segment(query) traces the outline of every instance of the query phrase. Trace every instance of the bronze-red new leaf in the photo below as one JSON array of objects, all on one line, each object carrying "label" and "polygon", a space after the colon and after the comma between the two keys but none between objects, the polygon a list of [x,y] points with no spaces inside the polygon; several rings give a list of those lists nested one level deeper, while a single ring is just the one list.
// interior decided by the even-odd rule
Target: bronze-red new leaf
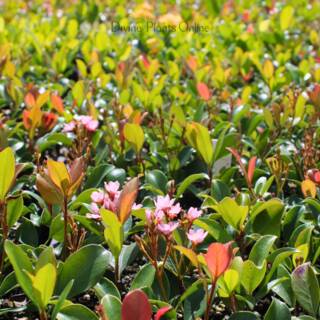
[{"label": "bronze-red new leaf", "polygon": [[122,191],[119,199],[118,210],[117,214],[119,219],[122,224],[129,218],[132,208],[137,196],[139,187],[139,178],[137,177],[129,181],[124,187]]}]

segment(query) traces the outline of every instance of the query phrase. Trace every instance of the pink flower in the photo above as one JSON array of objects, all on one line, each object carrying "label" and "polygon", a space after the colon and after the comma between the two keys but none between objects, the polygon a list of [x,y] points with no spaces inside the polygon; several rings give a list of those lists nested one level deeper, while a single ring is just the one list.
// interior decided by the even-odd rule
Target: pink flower
[{"label": "pink flower", "polygon": [[138,204],[134,203],[132,207],[132,210],[138,210],[142,208],[143,207],[142,204]]},{"label": "pink flower", "polygon": [[78,116],[77,119],[85,128],[88,131],[92,132],[96,130],[98,126],[98,121],[93,119],[91,116]]},{"label": "pink flower", "polygon": [[197,209],[193,207],[190,207],[186,215],[186,218],[191,222],[192,222],[196,219],[198,218],[202,215],[202,211]]},{"label": "pink flower", "polygon": [[87,213],[86,216],[87,218],[97,220],[101,220],[101,218],[100,214],[93,214]]},{"label": "pink flower", "polygon": [[167,213],[170,219],[173,219],[181,212],[181,208],[179,203],[176,203],[178,204],[172,206],[168,211]]},{"label": "pink flower", "polygon": [[159,232],[160,232],[167,237],[169,237],[175,229],[179,226],[179,222],[175,222],[171,221],[168,223],[162,223],[158,224],[157,229],[158,227]]},{"label": "pink flower", "polygon": [[90,206],[91,212],[92,213],[87,213],[86,216],[88,218],[96,220],[101,220],[101,218],[98,205],[94,202],[93,203],[92,202]]},{"label": "pink flower", "polygon": [[109,182],[104,184],[105,189],[111,198],[113,198],[117,195],[119,194],[120,183],[117,181],[111,181]]},{"label": "pink flower", "polygon": [[88,130],[86,131],[92,132],[96,131],[96,128],[97,130],[99,124],[97,120],[92,120],[84,127]]},{"label": "pink flower", "polygon": [[105,194],[101,191],[94,191],[91,195],[91,200],[95,202],[95,203],[99,203],[102,204],[104,200]]},{"label": "pink flower", "polygon": [[164,212],[162,211],[155,211],[155,216],[154,214],[155,219],[155,223],[158,224],[160,224],[163,220],[165,216]]},{"label": "pink flower", "polygon": [[71,132],[75,129],[76,125],[75,121],[72,121],[66,124],[65,125],[63,129],[63,132]]},{"label": "pink flower", "polygon": [[85,116],[81,115],[83,116],[77,116],[76,118],[79,122],[85,126],[86,125],[92,120],[94,119],[90,116]]},{"label": "pink flower", "polygon": [[161,223],[162,223],[163,219],[164,219],[165,215],[163,211],[155,211],[155,212],[150,209],[146,209],[145,214],[146,212],[146,217],[148,224],[152,224],[153,222],[156,226],[157,225]]},{"label": "pink flower", "polygon": [[165,211],[169,210],[173,205],[174,203],[174,199],[170,199],[169,195],[164,196],[166,197],[161,196],[157,196],[157,198],[155,202],[156,210],[160,210]]},{"label": "pink flower", "polygon": [[92,213],[93,212],[95,214],[99,214],[99,208],[97,204],[93,202],[90,207]]},{"label": "pink flower", "polygon": [[114,200],[114,201],[108,198],[105,198],[104,201],[103,206],[104,208],[113,212],[116,212],[117,210],[117,200],[119,199]]},{"label": "pink flower", "polygon": [[204,232],[204,230],[200,229],[195,230],[191,228],[187,234],[188,239],[195,245],[199,244],[203,242],[208,233],[209,232]]},{"label": "pink flower", "polygon": [[146,209],[145,211],[146,217],[148,224],[152,224],[154,217],[153,211],[149,209]]}]

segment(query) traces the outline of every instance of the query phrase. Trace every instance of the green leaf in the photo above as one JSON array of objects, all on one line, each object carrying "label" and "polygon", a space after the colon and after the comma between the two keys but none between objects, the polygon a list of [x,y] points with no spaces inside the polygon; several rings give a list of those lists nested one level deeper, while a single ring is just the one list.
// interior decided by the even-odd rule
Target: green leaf
[{"label": "green leaf", "polygon": [[81,80],[77,82],[76,82],[72,89],[72,95],[78,106],[81,106],[85,98],[85,89],[84,82],[85,81]]},{"label": "green leaf", "polygon": [[275,298],[273,298],[272,302],[266,313],[264,317],[264,320],[272,320],[276,319],[287,320],[291,320],[291,315],[290,310],[286,304]]},{"label": "green leaf", "polygon": [[113,255],[116,259],[119,257],[122,247],[124,239],[124,235],[123,226],[116,215],[116,214],[110,211],[103,208],[100,211],[100,212],[103,222],[105,226],[104,235],[107,243]]},{"label": "green leaf", "polygon": [[28,274],[32,282],[33,291],[41,309],[45,309],[54,291],[57,276],[56,261],[52,248],[48,247],[41,253],[37,262],[34,275],[29,273]]},{"label": "green leaf", "polygon": [[13,182],[15,175],[15,160],[13,151],[11,148],[7,147],[2,151],[0,153],[0,201],[4,201],[5,198]]},{"label": "green leaf", "polygon": [[95,292],[99,299],[101,299],[107,294],[114,296],[120,299],[121,299],[121,296],[118,289],[112,281],[105,277],[101,279],[94,287]]},{"label": "green leaf", "polygon": [[56,319],[58,313],[62,307],[69,294],[74,282],[74,280],[70,280],[66,287],[63,290],[59,296],[59,298],[53,309],[53,310],[51,314],[51,319]]},{"label": "green leaf", "polygon": [[280,26],[283,31],[288,29],[292,23],[294,15],[294,8],[290,6],[286,6],[281,12],[280,17]]},{"label": "green leaf", "polygon": [[291,278],[292,288],[297,299],[302,308],[307,311],[310,315],[316,316],[319,308],[320,302],[320,290],[318,281],[315,272],[310,263],[304,263],[296,268],[293,272]]},{"label": "green leaf", "polygon": [[135,289],[139,289],[145,287],[151,287],[153,283],[155,276],[155,268],[149,263],[142,267],[136,275],[132,282],[130,290],[131,291]]},{"label": "green leaf", "polygon": [[216,221],[212,219],[204,218],[199,218],[194,221],[194,225],[196,225],[208,232],[214,239],[220,242],[224,243],[232,240],[232,238],[222,226]]},{"label": "green leaf", "polygon": [[120,299],[112,295],[108,294],[102,298],[101,303],[102,306],[105,314],[107,317],[107,319],[115,319],[113,320],[121,319],[121,309],[122,305]]},{"label": "green leaf", "polygon": [[140,125],[131,123],[126,123],[124,127],[124,131],[123,131],[125,139],[132,145],[137,153],[139,153],[141,151],[144,141],[144,133]]},{"label": "green leaf", "polygon": [[257,320],[261,319],[254,313],[249,311],[239,311],[234,313],[230,316],[229,320]]},{"label": "green leaf", "polygon": [[277,237],[275,236],[269,235],[265,235],[267,236],[263,236],[256,242],[251,250],[249,257],[249,260],[253,261],[256,265],[261,265],[263,262],[267,257]]},{"label": "green leaf", "polygon": [[69,297],[72,297],[83,292],[92,287],[100,280],[110,263],[110,257],[107,250],[105,250],[101,245],[91,244],[83,247],[69,256],[61,268],[59,273],[56,291],[59,295],[73,278],[74,283],[69,295]]},{"label": "green leaf", "polygon": [[161,191],[163,195],[167,193],[167,186],[168,180],[166,176],[162,171],[155,169],[156,170],[148,171],[146,174],[145,179],[146,183]]},{"label": "green leaf", "polygon": [[253,292],[259,285],[262,281],[264,277],[266,270],[266,261],[261,265],[259,266],[255,265],[251,260],[247,260],[243,263],[243,267],[240,279],[240,281],[243,286],[248,294],[251,295]]},{"label": "green leaf", "polygon": [[4,277],[0,284],[0,297],[1,297],[6,294],[10,291],[14,289],[17,285],[17,281],[16,279],[15,272],[13,271]]},{"label": "green leaf", "polygon": [[216,201],[220,201],[224,199],[225,197],[230,196],[230,189],[227,184],[220,180],[216,179],[215,178],[212,182],[211,191],[211,195]]},{"label": "green leaf", "polygon": [[298,252],[298,250],[294,248],[286,247],[282,247],[284,248],[280,248],[271,253],[268,258],[267,261],[272,264],[272,266],[266,277],[265,282],[266,283],[268,283],[270,280],[273,274],[276,270],[282,261],[283,261],[290,256],[297,252]]},{"label": "green leaf", "polygon": [[205,127],[199,123],[193,122],[192,123],[187,125],[186,136],[187,139],[190,145],[196,149],[203,159],[208,166],[211,166],[213,158],[213,146],[212,142],[208,128]]},{"label": "green leaf", "polygon": [[119,257],[119,274],[121,275],[122,273],[128,265],[133,262],[139,251],[137,246],[135,242],[132,242],[132,243],[128,245],[124,245],[122,248],[122,250]]},{"label": "green leaf", "polygon": [[182,182],[178,187],[177,189],[176,198],[179,198],[191,184],[198,180],[203,179],[209,180],[209,178],[207,174],[203,173],[197,173],[199,174],[194,174],[190,175],[185,179]]},{"label": "green leaf", "polygon": [[26,272],[32,273],[33,271],[32,265],[27,255],[20,246],[15,245],[12,241],[6,240],[5,245],[5,250],[11,264],[14,270],[18,283],[25,293],[35,305],[38,305],[37,301],[36,301],[33,293],[32,282]]},{"label": "green leaf", "polygon": [[18,197],[7,201],[7,223],[9,227],[12,227],[18,220],[21,216],[23,212],[23,204],[24,206],[23,197],[21,196]]},{"label": "green leaf", "polygon": [[219,286],[218,292],[220,297],[229,297],[236,288],[239,282],[239,273],[237,270],[231,269],[227,269],[229,270],[226,270],[222,277],[219,277],[218,282],[218,288]]},{"label": "green leaf", "polygon": [[271,235],[280,236],[281,220],[283,213],[284,205],[280,200],[276,199],[271,199],[271,200],[257,204],[251,214],[251,218],[253,231],[262,235],[268,234]]},{"label": "green leaf", "polygon": [[242,206],[238,205],[236,201],[230,197],[226,197],[218,204],[217,209],[226,223],[230,224],[233,228],[237,230],[241,230],[243,227],[244,222],[248,214],[249,208],[248,206]]},{"label": "green leaf", "polygon": [[99,319],[97,315],[92,311],[83,305],[79,304],[72,304],[67,306],[66,306],[61,309],[57,316],[57,320],[97,320]]}]

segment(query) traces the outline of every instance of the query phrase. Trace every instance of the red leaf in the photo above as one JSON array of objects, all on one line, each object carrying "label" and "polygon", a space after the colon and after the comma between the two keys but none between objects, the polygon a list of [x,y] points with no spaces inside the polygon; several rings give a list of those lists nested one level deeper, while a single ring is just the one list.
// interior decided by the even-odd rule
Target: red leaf
[{"label": "red leaf", "polygon": [[57,115],[51,112],[44,112],[42,116],[42,125],[44,128],[44,129],[48,131],[52,129],[56,123],[57,123],[58,117]]},{"label": "red leaf", "polygon": [[141,57],[141,59],[145,68],[148,69],[150,67],[150,63],[147,56],[144,54],[142,54]]},{"label": "red leaf", "polygon": [[194,73],[197,69],[198,64],[196,58],[193,56],[189,56],[187,59],[187,64],[190,69],[191,69]]},{"label": "red leaf", "polygon": [[25,97],[24,99],[25,103],[28,107],[33,107],[36,103],[36,101],[34,95],[32,93],[28,92]]},{"label": "red leaf", "polygon": [[240,155],[237,150],[227,147],[229,148],[225,148],[229,151],[230,151],[233,156],[234,156],[238,163],[245,178],[249,186],[249,180],[247,171],[243,163]]},{"label": "red leaf", "polygon": [[225,244],[219,243],[214,243],[209,246],[207,254],[204,255],[208,267],[210,272],[211,272],[213,278],[216,279],[222,275],[228,268],[233,258],[233,254],[232,243],[230,242]]},{"label": "red leaf", "polygon": [[51,96],[51,101],[54,108],[61,114],[64,112],[64,107],[62,98],[60,96],[53,94]]},{"label": "red leaf", "polygon": [[167,312],[171,310],[171,306],[165,306],[167,307],[162,307],[162,308],[158,310],[155,316],[154,320],[160,320],[162,316],[166,314]]},{"label": "red leaf", "polygon": [[152,316],[152,311],[151,306],[145,293],[141,290],[137,289],[128,293],[125,297],[123,301],[121,312],[122,314],[122,320],[150,320]]},{"label": "red leaf", "polygon": [[211,94],[208,87],[205,83],[201,82],[197,84],[197,89],[198,93],[201,97],[202,98],[206,101],[207,101],[211,98]]},{"label": "red leaf", "polygon": [[138,193],[139,185],[139,178],[136,177],[129,181],[124,187],[120,195],[118,208],[117,212],[120,222],[123,223],[128,219],[133,205],[136,199]]},{"label": "red leaf", "polygon": [[32,123],[30,117],[31,112],[30,111],[25,109],[22,114],[24,127],[28,130],[31,128]]},{"label": "red leaf", "polygon": [[248,168],[248,181],[251,187],[252,184],[252,181],[254,173],[254,169],[255,171],[257,157],[256,156],[252,157],[249,161]]}]

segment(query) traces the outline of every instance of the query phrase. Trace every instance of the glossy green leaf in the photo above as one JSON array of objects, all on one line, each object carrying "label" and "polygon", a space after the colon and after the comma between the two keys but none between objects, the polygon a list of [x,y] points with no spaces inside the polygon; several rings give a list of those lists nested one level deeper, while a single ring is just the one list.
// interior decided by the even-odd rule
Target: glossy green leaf
[{"label": "glossy green leaf", "polygon": [[73,304],[63,307],[57,315],[57,320],[97,320],[99,319],[97,315],[92,311],[83,305],[79,304]]},{"label": "glossy green leaf", "polygon": [[209,178],[207,174],[201,173],[197,173],[199,174],[194,174],[190,175],[185,179],[182,182],[178,187],[177,189],[176,198],[179,198],[187,189],[190,185],[199,180],[203,180],[204,179],[208,180]]},{"label": "glossy green leaf", "polygon": [[121,319],[121,308],[122,304],[120,299],[118,297],[108,294],[107,294],[102,298],[101,303],[104,313],[107,317],[107,319]]},{"label": "glossy green leaf", "polygon": [[132,282],[130,290],[139,289],[145,287],[151,287],[155,277],[155,267],[150,264],[146,264],[139,270]]},{"label": "glossy green leaf", "polygon": [[243,227],[243,225],[248,214],[249,208],[248,206],[241,206],[237,204],[235,200],[229,197],[226,197],[218,204],[217,209],[221,216],[225,221],[227,223],[237,230],[241,230]]},{"label": "glossy green leaf", "polygon": [[20,246],[15,245],[12,241],[7,240],[5,243],[5,250],[8,257],[13,268],[18,282],[21,287],[27,296],[33,301],[35,305],[38,305],[33,294],[32,282],[26,272],[31,273],[33,272],[31,261],[27,255]]},{"label": "glossy green leaf", "polygon": [[291,315],[290,310],[286,304],[275,298],[273,298],[272,302],[266,313],[264,317],[264,320],[272,320],[276,319],[287,320],[291,320]]},{"label": "glossy green leaf", "polygon": [[61,268],[58,279],[56,291],[59,295],[71,280],[75,280],[71,289],[68,297],[72,297],[83,292],[92,287],[101,279],[106,269],[110,263],[110,257],[107,252],[101,245],[91,244],[83,247],[69,256]]},{"label": "glossy green leaf", "polygon": [[264,263],[259,266],[255,265],[251,260],[247,260],[243,263],[243,267],[242,272],[240,277],[240,281],[242,285],[250,296],[253,292],[259,285],[262,281],[265,275],[266,269],[266,261],[264,261]]},{"label": "glossy green leaf", "polygon": [[291,280],[292,288],[299,303],[303,309],[307,311],[310,315],[316,316],[318,313],[320,302],[320,289],[318,281],[314,270],[310,263],[304,263],[295,269],[292,274]]}]

